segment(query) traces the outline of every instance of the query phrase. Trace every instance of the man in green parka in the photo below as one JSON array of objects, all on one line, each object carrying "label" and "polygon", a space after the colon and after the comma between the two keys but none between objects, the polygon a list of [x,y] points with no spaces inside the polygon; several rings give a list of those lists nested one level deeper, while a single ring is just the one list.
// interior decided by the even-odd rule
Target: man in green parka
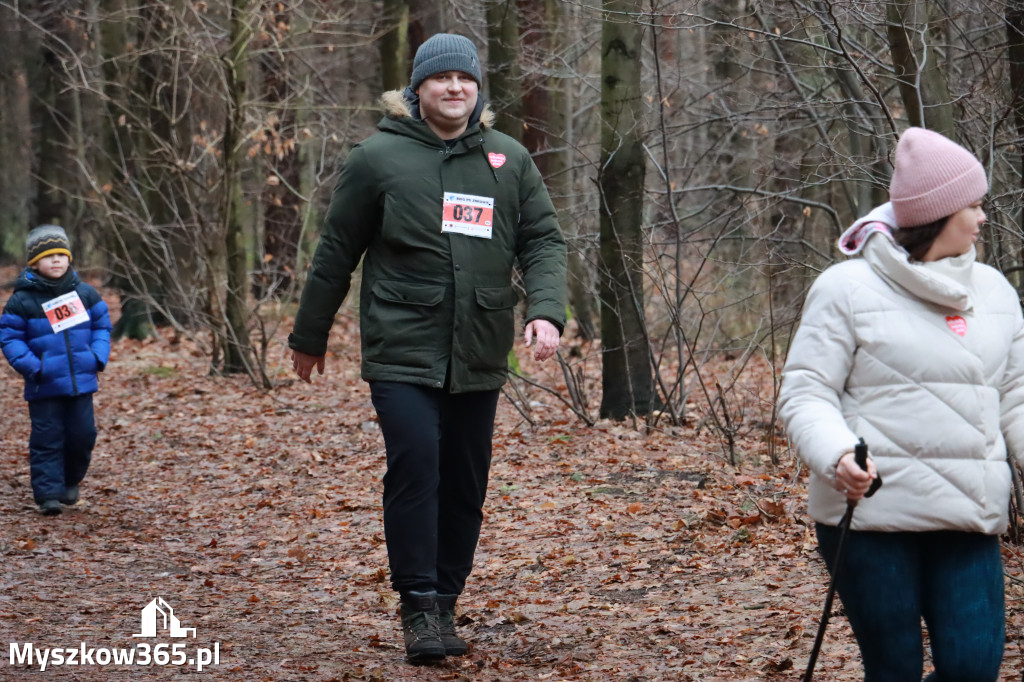
[{"label": "man in green parka", "polygon": [[422,44],[416,54],[409,88],[384,94],[385,115],[376,134],[354,147],[342,168],[289,339],[295,372],[309,383],[314,366],[322,375],[329,330],[350,286],[351,274],[363,258],[360,298],[362,377],[368,382],[385,443],[387,468],[384,478],[384,525],[393,587],[399,592],[407,660],[418,665],[465,653],[468,645],[454,633],[454,607],[472,568],[488,478],[495,411],[515,334],[513,267],[519,263],[527,296],[524,339],[539,361],[554,355],[565,320],[566,249],[549,195],[526,148],[490,126],[494,119],[478,95],[481,73],[476,47],[465,36],[439,33]]}]

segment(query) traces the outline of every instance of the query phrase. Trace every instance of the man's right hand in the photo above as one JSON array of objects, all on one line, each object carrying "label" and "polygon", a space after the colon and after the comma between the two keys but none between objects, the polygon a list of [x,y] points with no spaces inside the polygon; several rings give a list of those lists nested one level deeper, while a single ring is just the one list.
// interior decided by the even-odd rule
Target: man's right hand
[{"label": "man's right hand", "polygon": [[311,383],[312,370],[314,366],[317,368],[318,374],[323,375],[325,367],[325,355],[318,356],[306,354],[296,350],[292,350],[293,369],[300,378],[307,383]]}]

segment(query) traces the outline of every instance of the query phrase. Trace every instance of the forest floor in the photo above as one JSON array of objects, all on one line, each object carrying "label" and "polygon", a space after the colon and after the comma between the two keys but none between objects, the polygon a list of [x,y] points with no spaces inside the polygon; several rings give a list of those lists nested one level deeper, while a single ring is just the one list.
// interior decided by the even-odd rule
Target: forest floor
[{"label": "forest floor", "polygon": [[[687,426],[651,428],[603,421],[589,428],[550,394],[526,386],[532,424],[504,397],[499,405],[491,480],[476,565],[460,603],[461,632],[473,643],[468,655],[428,669],[404,663],[396,596],[390,591],[381,518],[382,441],[365,385],[358,378],[358,339],[349,314],[332,333],[326,373],[310,386],[291,379],[281,332],[270,349],[271,392],[257,389],[244,376],[210,377],[207,359],[185,340],[118,341],[95,398],[99,440],[80,503],[56,517],[39,517],[32,502],[26,449],[29,425],[20,379],[4,364],[0,377],[0,680],[174,679],[201,674],[224,680],[633,680],[796,680],[806,665],[823,603],[827,579],[805,508],[806,475],[780,441],[780,466],[769,463],[763,417],[771,411],[762,390],[751,387],[734,466],[728,462],[719,439],[701,424],[699,406]],[[1004,680],[1020,680],[1024,617],[1022,549],[1005,542],[1008,621]],[[816,680],[861,680],[856,647],[838,601],[817,668]],[[195,638],[139,638],[142,608],[160,596]],[[93,664],[38,666],[10,660],[28,642],[36,649],[93,649]],[[138,656],[145,646],[185,665],[103,665],[101,650],[134,648]],[[557,365],[536,366],[521,352],[522,371],[544,385],[564,386]],[[199,673],[188,661],[216,648],[220,660]],[[584,349],[591,357],[587,384],[597,396],[596,350]],[[753,363],[747,371],[769,377],[769,370]],[[14,270],[4,269],[0,282],[13,278]]]}]

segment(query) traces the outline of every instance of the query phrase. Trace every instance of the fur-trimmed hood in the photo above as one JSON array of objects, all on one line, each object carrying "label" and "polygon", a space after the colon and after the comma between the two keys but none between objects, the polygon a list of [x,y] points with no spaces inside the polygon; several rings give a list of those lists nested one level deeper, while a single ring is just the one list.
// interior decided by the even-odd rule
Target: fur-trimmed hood
[{"label": "fur-trimmed hood", "polygon": [[[385,115],[397,118],[414,117],[413,108],[417,100],[411,102],[406,94],[407,90],[393,90],[385,92],[380,99]],[[485,101],[483,108],[479,116],[480,127],[493,128],[496,116]],[[471,117],[470,124],[474,121]]]}]

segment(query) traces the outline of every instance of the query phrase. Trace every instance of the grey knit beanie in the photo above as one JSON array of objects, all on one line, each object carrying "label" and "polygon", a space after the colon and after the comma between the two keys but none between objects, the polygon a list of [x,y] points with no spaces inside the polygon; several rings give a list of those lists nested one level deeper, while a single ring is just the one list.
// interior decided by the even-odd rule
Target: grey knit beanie
[{"label": "grey knit beanie", "polygon": [[410,87],[414,92],[423,81],[432,75],[446,71],[461,71],[471,76],[479,85],[481,81],[480,62],[475,45],[468,38],[456,34],[440,33],[433,36],[420,45],[414,59]]},{"label": "grey knit beanie", "polygon": [[65,254],[71,259],[70,242],[63,228],[55,225],[45,224],[33,228],[26,239],[25,247],[28,264],[30,266],[34,265],[45,256],[56,254]]}]

